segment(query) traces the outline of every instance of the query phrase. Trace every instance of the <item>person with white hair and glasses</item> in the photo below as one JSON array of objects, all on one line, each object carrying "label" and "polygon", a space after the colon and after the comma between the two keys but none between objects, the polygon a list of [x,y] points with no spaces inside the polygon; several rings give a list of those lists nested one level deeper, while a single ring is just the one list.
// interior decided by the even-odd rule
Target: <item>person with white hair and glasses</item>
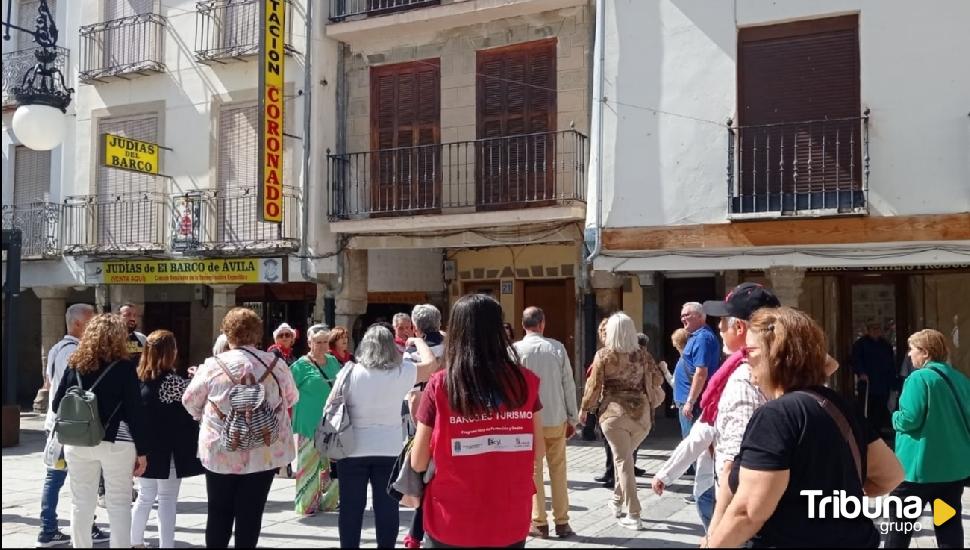
[{"label": "person with white hair and glasses", "polygon": [[410,316],[406,313],[396,313],[392,319],[392,324],[395,334],[395,343],[401,353],[405,351],[407,347],[407,340],[414,336],[414,327]]},{"label": "person with white hair and glasses", "polygon": [[425,363],[423,367],[402,358],[395,345],[393,332],[385,326],[375,325],[367,330],[358,347],[356,361],[346,363],[340,375],[347,378],[343,390],[353,427],[355,439],[354,452],[339,461],[339,507],[338,527],[341,547],[352,548],[360,546],[364,510],[367,502],[367,485],[372,487],[372,501],[376,525],[377,544],[379,548],[393,548],[400,524],[398,503],[386,491],[396,460],[403,448],[401,429],[401,403],[410,389],[418,382],[426,382],[432,372],[433,356],[429,347],[421,338],[411,339]]},{"label": "person with white hair and glasses", "polygon": [[679,410],[679,414],[682,437],[686,437],[692,425],[700,415],[700,399],[708,379],[714,375],[719,366],[721,345],[713,331],[706,323],[706,315],[701,304],[697,302],[688,302],[683,305],[680,318],[683,325],[690,335],[687,345],[675,368],[674,400]]},{"label": "person with white hair and glasses", "polygon": [[[633,462],[633,452],[650,432],[652,425],[652,411],[664,402],[662,387],[663,377],[653,358],[638,346],[636,329],[631,318],[622,312],[612,315],[607,323],[605,345],[596,354],[581,406],[582,411],[598,410],[601,430],[611,447],[615,464],[614,469],[618,478],[609,505],[623,527],[638,530],[642,528],[640,502],[638,497]],[[626,518],[621,512],[626,506]]]}]

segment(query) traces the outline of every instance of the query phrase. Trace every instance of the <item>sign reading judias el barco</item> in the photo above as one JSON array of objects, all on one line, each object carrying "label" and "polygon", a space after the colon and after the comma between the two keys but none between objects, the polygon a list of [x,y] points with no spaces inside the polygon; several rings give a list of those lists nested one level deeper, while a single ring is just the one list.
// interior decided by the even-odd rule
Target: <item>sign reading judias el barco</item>
[{"label": "sign reading judias el barco", "polygon": [[283,156],[283,114],[284,110],[283,93],[284,84],[285,0],[260,0],[259,56],[261,67],[259,74],[258,124],[260,140],[258,146],[258,163],[259,180],[258,197],[259,219],[264,222],[281,223],[283,219],[283,196],[282,192]]},{"label": "sign reading judias el barco", "polygon": [[159,152],[160,146],[157,144],[106,133],[103,137],[104,141],[104,166],[154,175],[159,174]]}]

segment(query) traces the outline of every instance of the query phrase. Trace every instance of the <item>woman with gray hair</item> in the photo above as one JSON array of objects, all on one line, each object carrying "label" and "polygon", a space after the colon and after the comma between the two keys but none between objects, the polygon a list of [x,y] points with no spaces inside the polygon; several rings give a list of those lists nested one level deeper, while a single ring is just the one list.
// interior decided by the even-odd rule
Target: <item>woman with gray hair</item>
[{"label": "woman with gray hair", "polygon": [[348,362],[343,369],[350,369],[346,374],[345,396],[355,435],[355,451],[339,462],[339,493],[340,503],[338,523],[341,547],[359,548],[362,529],[363,515],[367,500],[367,485],[371,486],[378,548],[394,548],[400,524],[398,502],[387,494],[386,489],[396,460],[403,448],[401,428],[401,404],[406,394],[416,383],[426,382],[432,371],[433,355],[427,344],[420,338],[412,339],[422,359],[421,365],[403,359],[394,342],[394,334],[386,326],[374,325],[367,330],[358,347],[356,362]]},{"label": "woman with gray hair", "polygon": [[314,436],[323,416],[323,409],[341,367],[337,360],[329,353],[329,327],[318,323],[307,330],[309,352],[291,365],[290,369],[299,392],[299,400],[294,406],[292,412],[292,425],[297,447],[295,512],[302,516],[311,516],[320,511],[331,511],[337,508],[337,484],[332,480],[329,460],[318,452],[314,444]]}]

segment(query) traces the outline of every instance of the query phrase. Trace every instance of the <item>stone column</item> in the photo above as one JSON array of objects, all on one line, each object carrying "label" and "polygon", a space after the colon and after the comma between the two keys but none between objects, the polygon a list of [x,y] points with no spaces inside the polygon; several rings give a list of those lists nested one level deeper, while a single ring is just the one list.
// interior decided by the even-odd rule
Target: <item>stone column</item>
[{"label": "stone column", "polygon": [[[48,352],[66,333],[65,317],[66,307],[66,300],[70,292],[70,288],[52,287],[34,287],[33,291],[41,301],[41,317],[40,321],[41,333],[41,343],[40,366],[43,375],[47,364]],[[33,404],[33,411],[40,413],[46,413],[48,407],[49,381],[45,380],[43,385],[38,391]]]},{"label": "stone column", "polygon": [[795,308],[799,308],[799,301],[802,291],[802,285],[805,275],[805,269],[791,266],[776,266],[767,270],[767,274],[771,284],[772,289],[780,301],[782,305]]},{"label": "stone column", "polygon": [[[347,250],[340,260],[344,262],[343,267],[343,287],[336,297],[336,306],[335,325],[344,327],[349,331],[353,331],[354,324],[359,316],[366,313],[367,307],[368,254],[366,250]],[[350,341],[352,347],[354,342]]]},{"label": "stone column", "polygon": [[239,285],[211,285],[212,291],[211,311],[212,313],[212,331],[210,335],[210,341],[214,343],[221,331],[221,324],[227,312],[235,306],[235,292]]}]

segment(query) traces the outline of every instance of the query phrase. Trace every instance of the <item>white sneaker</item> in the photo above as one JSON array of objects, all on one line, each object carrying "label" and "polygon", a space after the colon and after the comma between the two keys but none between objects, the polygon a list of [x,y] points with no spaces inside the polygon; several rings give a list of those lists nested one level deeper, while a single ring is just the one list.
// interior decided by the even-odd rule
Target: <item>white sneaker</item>
[{"label": "white sneaker", "polygon": [[618,520],[619,526],[629,529],[638,531],[642,529],[642,522],[639,516],[628,516]]},{"label": "white sneaker", "polygon": [[620,505],[616,504],[611,500],[608,501],[608,505],[613,514],[615,518],[619,518],[623,517],[623,513]]}]

